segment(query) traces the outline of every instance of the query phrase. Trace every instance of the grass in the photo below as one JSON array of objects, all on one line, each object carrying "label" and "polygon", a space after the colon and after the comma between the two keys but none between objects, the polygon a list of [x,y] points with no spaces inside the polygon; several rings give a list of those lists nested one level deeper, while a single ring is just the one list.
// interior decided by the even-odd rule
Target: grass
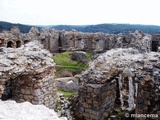
[{"label": "grass", "polygon": [[[53,56],[53,59],[56,64],[56,68],[55,66],[56,72],[57,70],[56,76],[59,76],[62,71],[69,71],[73,73],[79,73],[87,69],[88,67],[88,65],[86,64],[84,64],[80,62],[71,60],[70,57],[71,52],[65,52],[63,53],[62,53],[56,56]],[[87,60],[90,61],[91,59],[91,54],[87,53]]]},{"label": "grass", "polygon": [[[67,91],[59,89],[58,91],[57,89],[57,92],[63,94],[63,95],[65,98],[66,99],[70,101],[71,102],[75,96],[76,94],[77,96],[77,92],[69,91]],[[63,103],[61,101],[57,101],[56,103],[56,107],[55,111],[57,112],[62,109],[62,107]]]},{"label": "grass", "polygon": [[91,60],[92,56],[91,52],[87,52],[87,60],[89,61],[93,60],[92,59]]},{"label": "grass", "polygon": [[68,97],[69,98],[77,94],[77,92],[69,91],[62,90],[58,90],[57,92],[61,93],[65,96],[63,97]]}]

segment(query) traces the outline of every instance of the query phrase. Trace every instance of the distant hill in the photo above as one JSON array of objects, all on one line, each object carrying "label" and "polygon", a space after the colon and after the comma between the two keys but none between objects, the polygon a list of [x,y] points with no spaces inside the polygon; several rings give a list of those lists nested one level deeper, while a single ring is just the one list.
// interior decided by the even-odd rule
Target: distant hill
[{"label": "distant hill", "polygon": [[[124,33],[133,32],[136,30],[142,30],[143,32],[151,34],[156,33],[160,33],[160,26],[151,25],[147,25],[131,24],[98,24],[96,25],[50,25],[46,26],[40,25],[38,26],[39,30],[41,28],[50,28],[60,30],[69,30],[67,31],[74,29],[78,31],[85,32],[91,32],[95,33],[96,32],[100,32],[114,34]],[[18,24],[6,22],[2,21],[0,21],[0,32],[2,32],[4,30],[10,30],[12,26],[18,26],[21,32],[24,33],[28,33],[32,26],[33,25],[27,25],[16,23]]]},{"label": "distant hill", "polygon": [[75,26],[71,25],[60,25],[49,27],[52,28],[59,30],[70,30],[74,29],[78,31],[87,32],[101,32],[113,34],[123,33],[134,32],[136,30],[142,30],[143,32],[152,34],[153,33],[160,33],[160,26],[151,25],[147,25],[131,24],[99,24],[95,25],[90,25],[82,26],[78,25],[80,26],[76,25]]},{"label": "distant hill", "polygon": [[17,23],[12,23],[1,21],[0,22],[0,32],[4,31],[8,30],[7,31],[11,29],[13,25],[14,26],[18,26],[21,32],[24,33],[28,33],[32,26],[28,25],[18,24],[20,23],[15,24]]}]

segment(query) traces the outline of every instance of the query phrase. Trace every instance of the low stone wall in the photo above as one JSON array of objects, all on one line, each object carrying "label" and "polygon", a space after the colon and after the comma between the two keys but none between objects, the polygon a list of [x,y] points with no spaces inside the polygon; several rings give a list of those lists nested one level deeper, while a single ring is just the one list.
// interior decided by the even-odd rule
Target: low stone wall
[{"label": "low stone wall", "polygon": [[16,49],[12,48],[0,48],[0,98],[3,100],[9,99],[13,99],[17,101],[17,102],[21,102],[28,101],[34,104],[43,104],[48,107],[50,108],[54,108],[55,107],[56,99],[57,96],[53,69],[54,71],[54,63],[52,59],[52,56],[48,51],[41,48],[42,46],[38,41],[34,41],[27,44],[26,45]]},{"label": "low stone wall", "polygon": [[79,90],[77,105],[76,109],[76,113],[75,113],[78,118],[83,119],[89,120],[90,119],[95,120],[99,120],[103,119],[109,115],[114,111],[115,103],[116,105],[116,100],[119,100],[121,109],[127,111],[132,111],[136,109],[136,113],[155,114],[159,114],[160,107],[159,105],[160,97],[159,93],[160,83],[160,54],[155,52],[140,54],[136,49],[128,48],[130,49],[117,49],[108,51],[97,58],[97,59],[90,63],[89,69],[84,72],[81,79],[82,84]]},{"label": "low stone wall", "polygon": [[97,52],[104,52],[104,51],[116,48],[127,48],[131,47],[137,49],[141,52],[149,52],[151,49],[151,35],[145,34],[142,31],[136,30],[135,33],[122,35],[118,35],[101,33],[88,33],[78,32],[74,30],[70,31],[62,31],[60,37],[60,38],[62,45],[62,49],[65,50],[82,50],[86,51],[89,50]]}]

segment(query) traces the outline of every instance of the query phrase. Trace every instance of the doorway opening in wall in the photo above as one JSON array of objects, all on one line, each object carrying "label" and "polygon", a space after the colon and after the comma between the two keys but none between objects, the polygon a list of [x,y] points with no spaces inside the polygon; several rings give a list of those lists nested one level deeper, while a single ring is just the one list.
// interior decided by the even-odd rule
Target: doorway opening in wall
[{"label": "doorway opening in wall", "polygon": [[63,52],[62,47],[62,42],[59,34],[58,43],[58,48],[59,50],[58,51],[59,53]]},{"label": "doorway opening in wall", "polygon": [[24,44],[26,44],[31,41],[28,40],[26,40],[25,39]]},{"label": "doorway opening in wall", "polygon": [[158,51],[158,47],[159,43],[158,41],[152,41],[152,47],[151,45],[152,51],[157,52]]},{"label": "doorway opening in wall", "polygon": [[16,41],[16,48],[22,47],[21,46],[21,41]]},{"label": "doorway opening in wall", "polygon": [[7,44],[7,48],[13,48],[14,44],[12,41],[9,41]]},{"label": "doorway opening in wall", "polygon": [[44,48],[47,48],[46,41],[47,40],[43,39],[41,40],[41,44],[43,44]]},{"label": "doorway opening in wall", "polygon": [[12,98],[12,82],[13,81],[9,80],[5,82],[4,90],[2,95],[1,100],[4,101]]}]

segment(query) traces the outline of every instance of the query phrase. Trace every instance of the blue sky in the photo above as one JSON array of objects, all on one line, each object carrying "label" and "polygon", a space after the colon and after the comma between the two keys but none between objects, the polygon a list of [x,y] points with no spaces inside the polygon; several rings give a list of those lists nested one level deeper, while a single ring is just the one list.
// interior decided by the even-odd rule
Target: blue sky
[{"label": "blue sky", "polygon": [[143,24],[160,25],[160,18],[159,11],[160,13],[159,1],[157,0],[0,0],[0,21],[6,21],[16,23],[28,24],[33,25],[55,25],[59,24],[78,25],[96,24],[105,23],[122,23],[139,24]]}]

